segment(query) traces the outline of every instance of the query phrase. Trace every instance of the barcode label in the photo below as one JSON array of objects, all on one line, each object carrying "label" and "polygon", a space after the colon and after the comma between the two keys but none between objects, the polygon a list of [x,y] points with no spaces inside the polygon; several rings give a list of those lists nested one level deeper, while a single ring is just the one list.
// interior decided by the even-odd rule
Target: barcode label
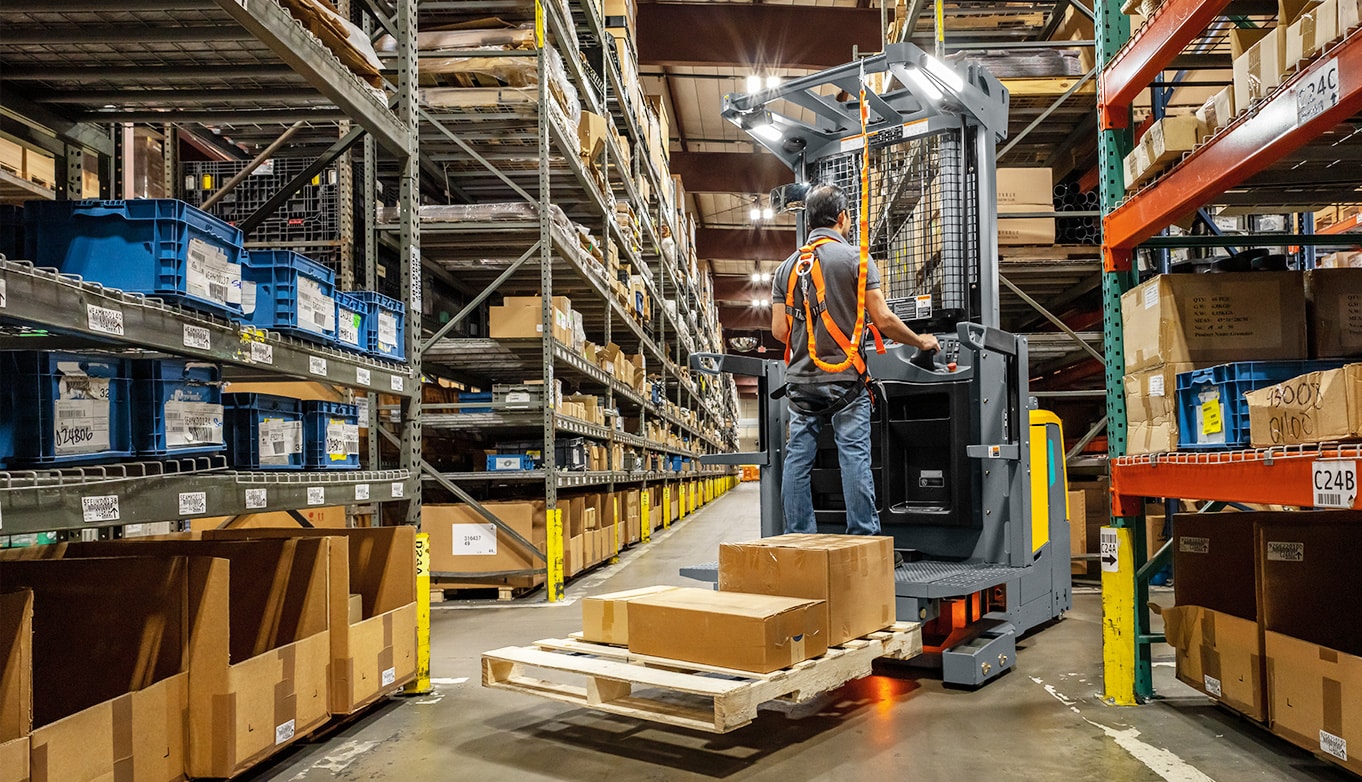
[{"label": "barcode label", "polygon": [[278,465],[287,465],[293,455],[301,454],[302,432],[301,421],[272,418],[263,418],[259,426],[259,440],[260,460],[261,464]]},{"label": "barcode label", "polygon": [[377,314],[378,324],[378,341],[380,350],[388,352],[395,352],[397,348],[398,321],[395,315],[379,310]]},{"label": "barcode label", "polygon": [[121,336],[125,335],[123,313],[119,310],[101,307],[91,304],[87,304],[87,325],[90,330],[99,333]]},{"label": "barcode label", "polygon": [[272,345],[261,342],[250,342],[250,358],[253,363],[273,364],[272,349]]},{"label": "barcode label", "polygon": [[333,297],[325,293],[319,283],[306,277],[299,277],[297,289],[298,324],[300,328],[317,334],[330,334],[336,330],[336,305]]},{"label": "barcode label", "polygon": [[309,370],[312,374],[317,375],[322,377],[326,377],[328,373],[328,367],[327,360],[323,358],[312,355],[309,359]]},{"label": "barcode label", "polygon": [[1206,693],[1214,697],[1223,697],[1222,692],[1222,688],[1220,680],[1214,677],[1208,675],[1204,675],[1203,680]]},{"label": "barcode label", "polygon": [[367,501],[370,497],[370,484],[357,484],[355,487],[355,501]]},{"label": "barcode label", "polygon": [[360,367],[356,369],[356,383],[363,385],[369,385],[371,382],[371,371],[366,368]]},{"label": "barcode label", "polygon": [[401,482],[392,482],[390,489],[391,497],[395,499],[404,497],[405,484]]},{"label": "barcode label", "polygon": [[192,296],[226,305],[238,305],[242,303],[241,291],[242,287],[240,265],[229,261],[224,250],[197,238],[190,238],[187,250],[186,291]]},{"label": "barcode label", "polygon": [[6,280],[0,278],[0,309],[6,308],[7,304],[6,299]]},{"label": "barcode label", "polygon": [[93,523],[115,521],[120,519],[119,497],[115,495],[82,497],[82,514],[84,523]]},{"label": "barcode label", "polygon": [[267,507],[267,490],[264,488],[245,489],[245,507],[248,509],[262,509]]},{"label": "barcode label", "polygon": [[359,425],[346,423],[343,428],[343,435],[346,455],[351,456],[357,456],[359,452],[360,439],[359,438]]},{"label": "barcode label", "polygon": [[291,719],[276,727],[276,745],[282,744],[293,739],[295,735],[295,720]]},{"label": "barcode label", "polygon": [[395,668],[389,667],[382,672],[381,679],[381,686],[385,687],[390,686],[395,682]]},{"label": "barcode label", "polygon": [[307,504],[310,506],[325,504],[325,491],[324,487],[308,487],[307,492]]},{"label": "barcode label", "polygon": [[211,339],[209,329],[187,324],[183,326],[183,347],[205,350],[211,349]]},{"label": "barcode label", "polygon": [[1348,761],[1347,746],[1346,739],[1332,734],[1324,730],[1320,730],[1319,735],[1320,740],[1319,745],[1322,751],[1341,760]]},{"label": "barcode label", "polygon": [[392,391],[400,392],[404,391],[404,377],[397,375],[391,376],[390,387]]},{"label": "barcode label", "polygon": [[327,422],[325,433],[325,451],[332,462],[346,461],[351,453],[358,454],[358,426],[347,423],[344,419],[330,418]]},{"label": "barcode label", "polygon": [[210,403],[171,400],[165,403],[164,410],[166,429],[166,448],[178,448],[220,444],[224,444],[224,432],[223,428],[224,406]]},{"label": "barcode label", "polygon": [[360,347],[360,328],[362,316],[344,309],[339,309],[339,316],[337,326],[337,335],[340,342],[346,345]]},{"label": "barcode label", "polygon": [[201,515],[207,513],[206,492],[183,492],[178,495],[178,502],[179,514],[182,516]]},{"label": "barcode label", "polygon": [[[63,374],[58,385],[58,398],[53,403],[53,421],[54,451],[58,455],[95,453],[110,450],[111,387],[109,379],[90,377],[83,374]],[[58,366],[61,372],[80,372],[77,366]]]}]

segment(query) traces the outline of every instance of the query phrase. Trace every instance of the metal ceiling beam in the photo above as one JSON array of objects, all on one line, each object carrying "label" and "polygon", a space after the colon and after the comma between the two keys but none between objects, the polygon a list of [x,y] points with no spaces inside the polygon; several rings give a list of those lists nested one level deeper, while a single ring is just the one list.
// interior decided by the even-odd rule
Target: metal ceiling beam
[{"label": "metal ceiling beam", "polygon": [[687,193],[736,193],[765,194],[778,185],[792,181],[792,172],[776,156],[763,152],[673,152],[671,158],[671,172],[682,177]]},{"label": "metal ceiling beam", "polygon": [[198,83],[213,79],[293,78],[295,73],[290,67],[278,65],[235,65],[192,68],[153,66],[112,66],[98,67],[45,65],[41,66],[14,66],[5,69],[4,78],[9,81],[38,81],[76,79],[86,79],[103,83],[122,83],[126,84],[187,82]]},{"label": "metal ceiling beam", "polygon": [[638,48],[641,65],[733,66],[763,71],[785,67],[821,69],[844,64],[851,58],[853,50],[874,51],[880,49],[880,14],[878,9],[781,5],[639,3],[638,8]]},{"label": "metal ceiling beam", "polygon": [[705,260],[741,260],[778,261],[783,260],[795,250],[797,241],[795,231],[756,228],[736,230],[706,228],[698,230],[696,239],[697,255]]}]

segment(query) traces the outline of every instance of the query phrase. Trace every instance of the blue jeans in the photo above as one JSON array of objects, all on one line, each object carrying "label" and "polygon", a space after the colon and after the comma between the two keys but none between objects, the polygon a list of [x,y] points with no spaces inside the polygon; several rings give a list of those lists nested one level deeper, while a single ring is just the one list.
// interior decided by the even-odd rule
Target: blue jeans
[{"label": "blue jeans", "polygon": [[[832,417],[845,502],[848,534],[880,535],[880,522],[875,505],[875,489],[871,466],[870,431],[871,397],[864,392],[853,402]],[[823,419],[798,413],[792,406],[782,485],[785,533],[815,533],[816,529],[810,477],[816,454],[818,437],[824,423]]]}]

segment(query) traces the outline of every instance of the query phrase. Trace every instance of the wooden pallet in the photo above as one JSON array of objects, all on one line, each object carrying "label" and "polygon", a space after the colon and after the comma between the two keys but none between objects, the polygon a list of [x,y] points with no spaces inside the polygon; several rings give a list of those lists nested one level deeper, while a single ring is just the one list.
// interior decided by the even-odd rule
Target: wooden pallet
[{"label": "wooden pallet", "polygon": [[[530,647],[508,647],[487,652],[482,657],[483,686],[535,695],[591,709],[711,733],[728,733],[753,722],[761,705],[779,700],[787,704],[805,703],[848,682],[872,674],[872,661],[882,658],[906,660],[922,653],[921,625],[902,623],[831,649],[824,655],[766,675],[631,653],[625,648],[588,643],[576,638],[540,640]],[[566,684],[532,675],[547,672],[585,679],[584,684]]]}]

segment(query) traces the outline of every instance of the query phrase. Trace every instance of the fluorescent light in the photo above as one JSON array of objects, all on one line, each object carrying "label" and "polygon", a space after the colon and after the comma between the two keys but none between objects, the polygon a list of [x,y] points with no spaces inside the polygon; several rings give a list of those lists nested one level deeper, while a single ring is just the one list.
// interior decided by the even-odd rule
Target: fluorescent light
[{"label": "fluorescent light", "polygon": [[958,92],[964,88],[964,81],[954,69],[931,56],[925,56],[924,61],[926,69],[948,87]]},{"label": "fluorescent light", "polygon": [[768,123],[752,127],[750,132],[767,140],[773,142],[781,140],[783,136],[783,131],[772,123]]},{"label": "fluorescent light", "polygon": [[751,282],[761,282],[761,274],[757,272],[753,272],[751,276]]},{"label": "fluorescent light", "polygon": [[754,207],[750,209],[749,215],[750,219],[754,221],[759,221],[762,216],[762,210],[758,207]]},{"label": "fluorescent light", "polygon": [[771,281],[772,277],[772,273],[761,273],[759,282],[767,282]]},{"label": "fluorescent light", "polygon": [[907,65],[904,70],[913,83],[928,100],[937,102],[943,99],[944,94],[938,86],[918,67],[914,65]]},{"label": "fluorescent light", "polygon": [[765,83],[766,89],[773,89],[779,86],[782,81],[781,77],[774,75],[766,76]]},{"label": "fluorescent light", "polygon": [[763,302],[759,299],[754,299],[750,302],[752,307],[760,307]]},{"label": "fluorescent light", "polygon": [[765,219],[772,219],[774,216],[773,208],[767,207],[762,211],[762,217]]},{"label": "fluorescent light", "polygon": [[746,79],[746,91],[749,93],[754,93],[760,91],[762,88],[762,78],[757,75],[749,75]]}]

